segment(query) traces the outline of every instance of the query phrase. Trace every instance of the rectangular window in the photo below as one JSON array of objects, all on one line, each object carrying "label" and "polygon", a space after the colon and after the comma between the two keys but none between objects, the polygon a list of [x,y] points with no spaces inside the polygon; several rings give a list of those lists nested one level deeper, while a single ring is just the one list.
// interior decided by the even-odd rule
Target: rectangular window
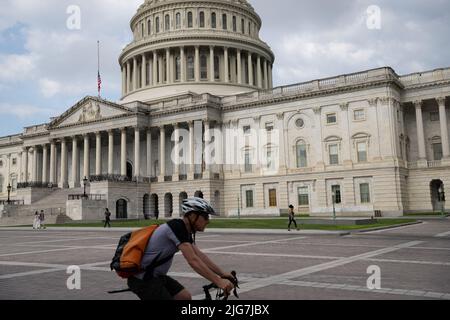
[{"label": "rectangular window", "polygon": [[236,32],[237,30],[237,23],[236,16],[233,16],[232,25],[233,23],[233,31]]},{"label": "rectangular window", "polygon": [[360,195],[361,203],[370,203],[370,193],[369,184],[367,183],[364,183],[360,184]]},{"label": "rectangular window", "polygon": [[241,33],[244,34],[245,34],[245,23],[244,19],[241,19]]},{"label": "rectangular window", "polygon": [[223,14],[222,18],[222,22],[223,30],[227,30],[227,15],[225,14]]},{"label": "rectangular window", "polygon": [[333,145],[329,145],[329,154],[330,160],[329,158],[330,164],[331,165],[338,165],[339,163],[338,146],[337,144],[331,144]]},{"label": "rectangular window", "polygon": [[252,165],[250,159],[250,154],[249,152],[245,152],[245,156],[244,154],[245,160],[245,172],[252,172]]},{"label": "rectangular window", "polygon": [[430,121],[439,121],[439,112],[430,112]]},{"label": "rectangular window", "polygon": [[354,110],[354,120],[357,121],[361,121],[365,120],[365,111],[362,109],[358,109],[360,110]]},{"label": "rectangular window", "polygon": [[333,124],[337,123],[337,117],[336,113],[332,113],[334,114],[328,114],[327,117],[327,124]]},{"label": "rectangular window", "polygon": [[367,162],[367,144],[364,142],[359,142],[361,143],[357,143],[357,154],[358,162]]},{"label": "rectangular window", "polygon": [[302,168],[307,167],[307,154],[306,145],[304,144],[297,144],[296,149],[297,147],[297,168]]},{"label": "rectangular window", "polygon": [[299,206],[309,206],[309,194],[308,187],[299,187],[298,190],[298,202]]},{"label": "rectangular window", "polygon": [[252,208],[253,206],[253,190],[246,190],[246,207],[248,208]]},{"label": "rectangular window", "polygon": [[269,207],[276,207],[277,205],[276,193],[276,189],[270,189],[269,192]]},{"label": "rectangular window", "polygon": [[334,199],[334,203],[339,204],[341,203],[341,194],[340,185],[333,185],[332,188],[332,196]]},{"label": "rectangular window", "polygon": [[434,143],[433,145],[432,143],[433,150],[433,154],[435,162],[436,161],[442,160],[443,156],[442,148],[442,144],[440,143]]}]

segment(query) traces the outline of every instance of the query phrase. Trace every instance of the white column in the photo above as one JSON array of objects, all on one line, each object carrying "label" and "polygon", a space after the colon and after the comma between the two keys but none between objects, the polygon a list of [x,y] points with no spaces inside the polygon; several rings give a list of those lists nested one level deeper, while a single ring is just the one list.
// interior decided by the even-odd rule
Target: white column
[{"label": "white column", "polygon": [[168,49],[166,49],[166,83],[171,83],[170,74],[170,50]]},{"label": "white column", "polygon": [[439,107],[440,128],[441,130],[441,141],[443,154],[443,158],[446,159],[450,158],[449,142],[448,133],[448,129],[446,112],[445,105],[445,97],[439,97],[437,100]]},{"label": "white column", "polygon": [[226,46],[224,49],[224,67],[225,83],[228,83],[229,81],[229,64],[228,49]]},{"label": "white column", "polygon": [[209,74],[210,78],[210,81],[213,82],[215,81],[215,77],[214,70],[215,69],[214,62],[214,46],[210,46],[210,70]]},{"label": "white column", "polygon": [[179,165],[180,161],[179,156],[180,149],[179,142],[180,138],[179,131],[179,125],[180,124],[176,123],[174,125],[174,151],[174,162],[175,160],[174,167],[174,174],[175,178],[174,181],[177,181],[179,178],[180,169]]},{"label": "white column", "polygon": [[248,66],[249,84],[250,86],[254,86],[253,70],[252,59],[252,55],[249,51],[248,54]]},{"label": "white column", "polygon": [[421,101],[416,101],[414,102],[416,113],[416,114],[417,136],[418,140],[419,160],[426,160],[426,151],[425,146],[424,131],[422,113],[422,106],[423,102]]},{"label": "white column", "polygon": [[199,46],[195,46],[195,61],[194,65],[195,75],[195,81],[198,82],[200,81],[200,71],[199,54]]},{"label": "white column", "polygon": [[146,55],[144,54],[142,54],[141,79],[141,88],[142,88],[146,87],[147,77],[147,66]]},{"label": "white column", "polygon": [[153,85],[154,86],[158,85],[158,79],[157,75],[158,71],[158,56],[156,51],[153,51]]},{"label": "white column", "polygon": [[108,173],[109,175],[113,175],[114,173],[114,156],[113,151],[114,153],[114,132],[113,130],[109,130],[108,133]]},{"label": "white column", "polygon": [[239,48],[237,51],[237,78],[238,84],[242,84],[242,68],[241,55],[241,51]]},{"label": "white column", "polygon": [[56,184],[55,174],[56,166],[56,148],[55,141],[53,140],[51,141],[50,152],[50,177],[49,182],[52,184]]},{"label": "white column", "polygon": [[259,54],[257,57],[257,67],[256,65],[257,71],[257,84],[258,88],[262,88],[262,80],[261,63],[261,58]]},{"label": "white column", "polygon": [[64,139],[62,139],[61,144],[61,188],[67,188],[68,186],[67,181],[67,147],[66,140]]},{"label": "white column", "polygon": [[264,89],[268,89],[269,88],[268,81],[268,70],[267,61],[268,60],[264,59],[263,67],[264,75]]},{"label": "white column", "polygon": [[76,188],[80,186],[79,169],[79,165],[78,161],[79,157],[78,152],[78,141],[76,136],[73,136],[72,139],[72,188]]},{"label": "white column", "polygon": [[204,151],[208,150],[207,146],[210,142],[210,124],[208,120],[203,120],[204,126],[204,138],[205,148],[203,151],[203,157],[205,164],[204,169],[204,173],[207,174],[203,177],[208,179],[210,176],[210,168],[211,158],[210,154],[208,154]]},{"label": "white column", "polygon": [[89,179],[90,175],[90,161],[89,157],[90,147],[89,140],[89,136],[88,134],[84,134],[84,168],[83,179],[85,178]]},{"label": "white column", "polygon": [[34,183],[38,182],[37,179],[37,146],[35,146],[33,147],[32,160],[32,182]]},{"label": "white column", "polygon": [[181,77],[181,82],[185,82],[186,80],[186,75],[185,77],[186,71],[186,63],[185,56],[184,47],[181,47],[180,50],[180,57],[181,73],[180,71]]},{"label": "white column", "polygon": [[147,149],[146,147],[147,161],[146,166],[147,172],[147,176],[150,177],[151,177],[152,160],[151,157],[151,143],[152,141],[151,130],[149,127],[147,130],[146,139]]},{"label": "white column", "polygon": [[139,177],[140,175],[140,131],[138,127],[137,127],[135,128],[134,129],[134,138],[135,142],[134,151],[134,158],[135,163],[134,170],[135,170],[134,175],[135,177]]},{"label": "white column", "polygon": [[268,69],[268,73],[269,85],[269,89],[272,89],[273,87],[272,69],[272,66],[269,61]]},{"label": "white column", "polygon": [[160,128],[160,182],[163,182],[166,173],[165,170],[165,128],[166,127],[162,126]]},{"label": "white column", "polygon": [[126,163],[127,155],[127,151],[126,147],[127,143],[127,135],[126,137],[127,130],[126,128],[122,128],[121,131],[121,174],[122,176],[126,176],[127,174],[127,161]]},{"label": "white column", "polygon": [[189,121],[189,168],[188,172],[189,180],[194,180],[195,162],[194,164],[195,158],[195,154],[194,135],[194,121]]},{"label": "white column", "polygon": [[28,149],[26,146],[23,150],[23,182],[29,182],[28,175]]},{"label": "white column", "polygon": [[95,171],[97,176],[101,175],[102,171],[101,162],[101,135],[100,131],[95,133],[96,137],[96,171]]},{"label": "white column", "polygon": [[122,96],[125,96],[126,94],[126,68],[123,64],[122,69]]},{"label": "white column", "polygon": [[48,158],[48,149],[46,144],[43,144],[42,146],[43,152],[42,171],[42,182],[43,184],[47,184],[48,182],[47,168]]},{"label": "white column", "polygon": [[126,64],[127,69],[126,82],[126,92],[129,93],[132,91],[131,86],[131,66],[130,61],[127,61]]},{"label": "white column", "polygon": [[138,88],[138,66],[136,57],[133,57],[133,84],[132,86],[134,91],[136,91]]}]

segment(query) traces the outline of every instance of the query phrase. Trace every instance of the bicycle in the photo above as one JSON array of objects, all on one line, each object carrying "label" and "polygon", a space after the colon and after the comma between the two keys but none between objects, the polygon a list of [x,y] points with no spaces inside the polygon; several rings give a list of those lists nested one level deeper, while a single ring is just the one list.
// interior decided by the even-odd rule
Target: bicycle
[{"label": "bicycle", "polygon": [[[203,286],[203,288],[205,295],[205,299],[203,300],[213,300],[210,291],[212,289],[217,289],[216,294],[215,300],[224,300],[224,301],[228,300],[229,295],[225,295],[225,294],[222,289],[218,288],[214,283],[211,283],[211,284]],[[228,278],[226,279],[230,280],[233,284],[234,285],[233,294],[234,296],[239,299],[239,294],[238,296],[237,290],[239,287],[239,282],[236,273],[236,271],[232,271],[231,274],[234,277],[230,279]]]}]

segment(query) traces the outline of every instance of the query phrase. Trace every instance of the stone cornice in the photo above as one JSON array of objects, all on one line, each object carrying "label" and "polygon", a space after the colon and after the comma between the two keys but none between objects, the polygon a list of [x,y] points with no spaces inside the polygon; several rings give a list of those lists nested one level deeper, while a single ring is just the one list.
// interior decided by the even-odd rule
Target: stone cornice
[{"label": "stone cornice", "polygon": [[222,109],[223,112],[227,112],[250,108],[259,107],[270,104],[282,103],[304,99],[331,95],[349,92],[374,87],[378,87],[383,86],[387,84],[392,84],[393,80],[383,80],[369,83],[364,83],[356,85],[350,85],[350,86],[319,90],[314,92],[294,94],[286,96],[276,97],[269,99],[257,99],[253,101],[241,103],[237,103],[229,106],[224,106]]}]

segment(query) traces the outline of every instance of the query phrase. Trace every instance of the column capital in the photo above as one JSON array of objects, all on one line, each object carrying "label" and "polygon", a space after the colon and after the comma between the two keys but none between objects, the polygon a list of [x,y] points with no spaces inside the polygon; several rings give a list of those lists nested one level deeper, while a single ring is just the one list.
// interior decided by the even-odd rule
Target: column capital
[{"label": "column capital", "polygon": [[377,105],[378,98],[377,97],[375,98],[371,98],[367,100],[369,104],[370,107],[376,107]]},{"label": "column capital", "polygon": [[348,111],[349,103],[347,102],[343,103],[340,104],[340,109],[343,111]]},{"label": "column capital", "polygon": [[89,133],[84,133],[81,135],[85,138],[89,138],[90,133],[89,135]]},{"label": "column capital", "polygon": [[121,133],[126,132],[127,131],[127,127],[121,127],[120,129]]},{"label": "column capital", "polygon": [[414,105],[416,109],[422,108],[423,104],[423,101],[421,100],[417,100],[413,102]]},{"label": "column capital", "polygon": [[314,107],[312,108],[314,113],[317,115],[319,115],[321,112],[321,107],[319,106]]},{"label": "column capital", "polygon": [[141,130],[142,129],[138,126],[136,126],[134,127],[133,128],[135,132],[140,132]]},{"label": "column capital", "polygon": [[95,131],[96,138],[97,137],[101,135],[101,131]]},{"label": "column capital", "polygon": [[446,97],[444,96],[440,96],[442,97],[438,97],[437,96],[436,101],[440,107],[442,105],[446,106],[445,105]]},{"label": "column capital", "polygon": [[43,149],[47,147],[47,144],[45,143],[40,145]]},{"label": "column capital", "polygon": [[116,130],[112,129],[108,129],[107,131],[109,135],[114,134],[114,131]]},{"label": "column capital", "polygon": [[161,130],[165,130],[165,125],[159,125],[160,132]]}]

